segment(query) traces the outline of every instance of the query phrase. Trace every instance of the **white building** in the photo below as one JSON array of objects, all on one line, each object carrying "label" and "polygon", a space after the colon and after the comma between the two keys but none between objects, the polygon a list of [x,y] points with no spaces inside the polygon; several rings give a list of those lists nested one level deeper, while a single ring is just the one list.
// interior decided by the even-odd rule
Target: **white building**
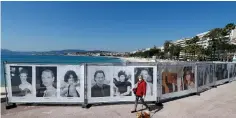
[{"label": "white building", "polygon": [[[204,37],[206,34],[210,32],[211,31],[206,31],[208,32],[205,32],[195,35],[198,36],[200,40],[196,43],[199,45],[205,47],[203,48],[207,48],[209,46],[209,42],[211,39],[207,37]],[[226,36],[225,35],[225,40],[226,40],[230,43],[236,45],[236,29],[235,29],[231,31],[230,35]],[[188,40],[192,39],[193,37],[191,38],[185,38],[174,41],[171,42],[174,44],[182,46],[180,47],[184,47],[186,46],[185,42]],[[137,50],[139,51],[134,51],[133,53],[142,51],[142,52],[152,49],[150,48],[145,48],[147,49]],[[164,46],[157,47],[162,50],[160,51],[164,51]],[[185,54],[184,52],[180,52],[180,56],[186,55]]]},{"label": "white building", "polygon": [[159,46],[161,47],[157,47],[163,52],[164,52],[164,46]]},{"label": "white building", "polygon": [[210,32],[208,31],[206,32],[205,32],[195,35],[198,36],[200,40],[197,42],[197,44],[205,48],[207,48],[209,44],[210,38],[206,37],[203,37],[208,33]]},{"label": "white building", "polygon": [[[209,46],[209,42],[211,39],[207,37],[204,37],[206,34],[210,32],[211,31],[206,31],[208,32],[205,32],[195,35],[198,36],[200,40],[195,44],[197,44],[205,48],[207,48]],[[225,36],[225,40],[229,41],[228,42],[236,45],[236,29],[235,29],[233,30],[232,30],[229,36]],[[175,44],[179,44],[181,47],[185,47],[186,45],[185,43],[186,41],[192,39],[190,38],[187,38],[183,39],[177,40],[171,43]]]},{"label": "white building", "polygon": [[231,44],[235,44],[236,46],[236,29],[235,29],[231,31],[230,38],[230,42]]},{"label": "white building", "polygon": [[190,40],[190,38],[182,38],[184,39],[175,40],[177,41],[172,41],[172,43],[176,45],[180,45],[181,47],[185,47],[186,46],[185,42],[188,40]]}]

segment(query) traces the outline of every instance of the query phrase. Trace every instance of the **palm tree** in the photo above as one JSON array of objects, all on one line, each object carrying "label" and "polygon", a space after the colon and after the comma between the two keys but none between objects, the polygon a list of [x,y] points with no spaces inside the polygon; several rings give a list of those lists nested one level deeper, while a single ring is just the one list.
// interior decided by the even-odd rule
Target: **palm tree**
[{"label": "palm tree", "polygon": [[176,59],[179,59],[180,53],[183,48],[179,45],[174,45],[173,57],[174,56],[178,58]]},{"label": "palm tree", "polygon": [[191,41],[191,46],[190,44],[191,48],[191,52],[193,53],[194,59],[195,59],[196,52],[200,50],[200,46],[197,44],[196,43],[200,40],[198,36],[193,37],[190,41]]},{"label": "palm tree", "polygon": [[221,46],[222,46],[224,42],[223,41],[223,34],[222,36],[223,29],[221,28],[216,28],[212,30],[204,37],[207,37],[211,39],[209,42],[209,46],[211,46],[208,48],[212,49],[214,57],[213,61],[214,59],[215,61],[215,55],[217,50],[218,54],[218,59],[219,59]]},{"label": "palm tree", "polygon": [[[170,52],[171,41],[170,40],[166,40],[168,41],[165,41],[164,46],[164,51],[166,55],[169,51]],[[168,58],[168,56],[165,57]]]},{"label": "palm tree", "polygon": [[222,35],[227,36],[225,35],[229,35],[232,30],[235,29],[236,25],[234,23],[230,23],[226,25],[223,29]]},{"label": "palm tree", "polygon": [[196,43],[200,40],[198,36],[193,37],[192,39],[188,40],[185,42],[186,46],[185,47],[186,53],[190,53],[191,55],[191,59],[194,60],[195,60],[195,56],[198,49],[199,51],[199,47]]},{"label": "palm tree", "polygon": [[[193,48],[189,45],[186,45],[184,48],[186,57],[184,58],[188,59],[190,53],[191,54],[192,54],[192,50],[190,49]],[[191,57],[192,59],[192,56]]]},{"label": "palm tree", "polygon": [[[226,43],[227,38],[229,37],[225,37],[226,40],[223,41],[222,45],[222,49],[224,53],[224,58],[227,58],[228,61],[228,54],[231,54],[229,53],[230,51],[232,46],[229,44],[228,43],[227,41]],[[235,29],[235,27],[236,27],[234,23],[230,23],[228,24],[223,28],[222,35],[225,36],[231,35],[230,34],[233,29]]]}]

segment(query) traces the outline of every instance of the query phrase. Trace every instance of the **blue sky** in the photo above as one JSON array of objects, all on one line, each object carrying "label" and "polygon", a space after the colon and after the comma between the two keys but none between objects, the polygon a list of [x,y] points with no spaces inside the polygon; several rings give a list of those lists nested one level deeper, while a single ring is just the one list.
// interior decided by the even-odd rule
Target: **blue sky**
[{"label": "blue sky", "polygon": [[236,2],[2,2],[1,6],[2,10],[2,27],[1,44],[2,48],[19,51],[45,51],[50,50],[73,49],[96,50],[127,51],[132,51],[142,48],[153,47],[154,45],[161,46],[165,40],[175,40],[186,37],[191,37],[195,35],[217,27],[223,27],[228,23],[236,23],[236,17],[235,13],[236,9]]}]

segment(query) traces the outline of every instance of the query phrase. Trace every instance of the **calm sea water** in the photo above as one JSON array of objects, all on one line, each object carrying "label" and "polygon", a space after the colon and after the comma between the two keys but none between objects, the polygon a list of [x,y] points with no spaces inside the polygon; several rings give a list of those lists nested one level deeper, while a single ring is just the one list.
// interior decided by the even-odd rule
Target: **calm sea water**
[{"label": "calm sea water", "polygon": [[[55,63],[72,64],[89,63],[118,63],[123,61],[117,58],[103,57],[81,56],[50,56],[32,55],[2,55],[1,57],[1,61],[4,62],[4,61],[11,62],[27,62],[44,63]],[[1,86],[4,86],[5,82],[4,79],[4,75],[3,71],[4,69],[2,63],[1,66]]]}]

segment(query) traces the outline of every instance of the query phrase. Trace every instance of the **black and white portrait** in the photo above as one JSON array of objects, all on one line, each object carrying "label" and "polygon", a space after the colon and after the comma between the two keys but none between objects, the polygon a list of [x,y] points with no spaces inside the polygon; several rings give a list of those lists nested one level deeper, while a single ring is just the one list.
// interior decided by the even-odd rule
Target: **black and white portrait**
[{"label": "black and white portrait", "polygon": [[80,88],[80,79],[76,72],[73,70],[67,70],[62,78],[60,89],[60,95],[63,97],[80,97],[79,90],[80,90],[79,86]]},{"label": "black and white portrait", "polygon": [[230,64],[229,74],[229,78],[232,78],[233,77],[234,65]]},{"label": "black and white portrait", "polygon": [[32,82],[32,67],[28,66],[10,66],[10,72],[11,82],[12,92],[12,96],[19,97],[25,97],[32,96],[33,94],[32,89],[33,91]]},{"label": "black and white portrait", "polygon": [[236,77],[236,64],[234,64],[233,73],[233,77]]},{"label": "black and white portrait", "polygon": [[216,72],[215,72],[217,80],[221,80],[229,78],[228,77],[228,75],[227,64],[216,64]]},{"label": "black and white portrait", "polygon": [[39,66],[40,67],[36,67],[36,89],[37,93],[36,96],[39,97],[57,97],[57,67],[53,67]]},{"label": "black and white portrait", "polygon": [[138,76],[142,75],[143,78],[147,85],[146,91],[146,95],[148,96],[152,96],[153,94],[153,68],[151,67],[137,67],[135,68],[134,69],[135,80],[134,83],[135,81],[135,86],[137,86],[138,78]]},{"label": "black and white portrait", "polygon": [[204,73],[205,70],[203,66],[199,66],[201,67],[198,67],[198,69],[197,73],[198,71],[197,75],[197,79],[198,87],[203,86],[204,85],[204,81],[205,71]]},{"label": "black and white portrait", "polygon": [[214,66],[212,65],[209,66],[209,72],[208,70],[209,74],[209,83],[213,83],[213,81],[214,75],[213,77],[214,70]]},{"label": "black and white portrait", "polygon": [[198,70],[198,75],[197,73],[198,81],[197,79],[198,83],[198,87],[203,86],[203,72],[200,70]]},{"label": "black and white portrait", "polygon": [[106,97],[110,96],[111,92],[110,94],[111,87],[110,86],[110,81],[108,81],[108,79],[112,80],[112,78],[109,78],[108,73],[110,72],[108,72],[103,69],[95,69],[95,72],[90,74],[93,74],[89,76],[92,78],[90,78],[91,80],[92,85],[91,90],[91,97]]},{"label": "black and white portrait", "polygon": [[204,70],[203,75],[203,85],[207,85],[209,82],[209,69],[208,65],[206,65],[203,70]]},{"label": "black and white portrait", "polygon": [[132,83],[131,76],[131,70],[125,69],[126,68],[121,68],[117,67],[117,68],[113,70],[116,71],[112,74],[114,74],[113,77],[113,84],[114,96],[131,96],[131,95],[132,91],[131,93],[132,86],[131,81]]},{"label": "black and white portrait", "polygon": [[222,67],[223,71],[223,79],[228,79],[228,71],[227,64],[225,64],[221,65],[224,67]]},{"label": "black and white portrait", "polygon": [[215,73],[217,80],[222,80],[223,78],[223,73],[222,64],[216,64],[216,68]]}]

